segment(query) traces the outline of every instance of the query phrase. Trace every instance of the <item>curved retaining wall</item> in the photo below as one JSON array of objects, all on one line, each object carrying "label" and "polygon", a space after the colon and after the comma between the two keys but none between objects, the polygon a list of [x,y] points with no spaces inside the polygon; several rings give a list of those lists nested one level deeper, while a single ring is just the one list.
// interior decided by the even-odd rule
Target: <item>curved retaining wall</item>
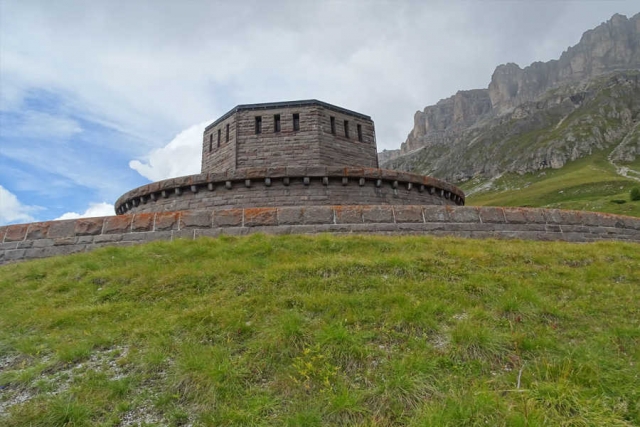
[{"label": "curved retaining wall", "polygon": [[602,240],[619,240],[640,242],[640,218],[576,211],[515,208],[446,206],[386,205],[374,205],[362,206],[346,205],[342,206],[325,206],[229,209],[146,213],[11,225],[0,227],[0,264],[14,261],[46,257],[88,251],[102,246],[129,245],[156,240],[172,240],[178,238],[194,239],[203,236],[218,236],[222,234],[241,235],[256,232],[280,234],[299,233],[361,233],[450,235],[475,238],[512,238],[532,240],[559,240],[577,242],[586,242]]},{"label": "curved retaining wall", "polygon": [[263,168],[241,169],[224,173],[214,173],[193,175],[159,181],[139,187],[126,193],[116,201],[115,208],[117,214],[145,212],[232,208],[256,206],[265,207],[335,205],[464,205],[465,197],[462,191],[449,183],[426,176],[389,170],[368,168],[314,167],[282,167],[278,168]]}]

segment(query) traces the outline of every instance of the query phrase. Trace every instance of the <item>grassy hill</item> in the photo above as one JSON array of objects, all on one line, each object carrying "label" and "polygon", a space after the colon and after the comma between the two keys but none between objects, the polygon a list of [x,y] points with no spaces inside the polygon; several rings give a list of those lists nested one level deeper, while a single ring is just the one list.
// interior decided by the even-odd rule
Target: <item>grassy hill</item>
[{"label": "grassy hill", "polygon": [[[605,212],[640,217],[640,201],[631,201],[629,195],[631,188],[640,187],[640,181],[618,175],[615,168],[608,160],[609,151],[599,151],[590,156],[571,162],[559,169],[546,169],[542,171],[522,175],[506,174],[492,182],[479,180],[464,183],[460,187],[471,194],[467,197],[467,205],[490,206],[525,206],[570,209]],[[640,159],[635,162],[618,165],[629,169],[629,176],[640,176]]]},{"label": "grassy hill", "polygon": [[497,426],[594,425],[621,426],[640,425],[640,252],[638,244],[616,243],[578,244],[516,241],[503,242],[424,237],[255,236],[163,242],[128,248],[105,248],[94,252],[0,267],[0,424],[8,426],[226,425]]}]

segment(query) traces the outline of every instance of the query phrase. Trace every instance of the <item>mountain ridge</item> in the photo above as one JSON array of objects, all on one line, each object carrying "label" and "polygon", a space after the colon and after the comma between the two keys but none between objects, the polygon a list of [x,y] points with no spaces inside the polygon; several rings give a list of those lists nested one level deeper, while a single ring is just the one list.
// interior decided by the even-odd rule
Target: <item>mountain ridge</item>
[{"label": "mountain ridge", "polygon": [[[615,160],[632,161],[640,154],[637,123],[640,112],[636,100],[640,95],[637,91],[638,70],[640,66],[640,12],[630,18],[617,14],[599,26],[584,33],[579,43],[563,52],[560,58],[545,62],[535,62],[523,68],[514,63],[500,64],[494,71],[488,88],[459,91],[454,95],[415,113],[413,128],[399,150],[386,150],[378,154],[383,167],[425,173],[456,182],[478,177],[491,178],[506,172],[524,173],[548,167],[558,168],[597,149],[612,147],[615,142],[626,141],[626,146],[616,150]],[[495,148],[519,146],[519,153],[508,150],[511,161],[505,161],[505,153]],[[483,148],[492,154],[492,158],[474,152],[479,140]],[[531,132],[539,133],[534,141],[514,141]],[[588,128],[590,124],[597,124],[587,131],[578,127]]]}]

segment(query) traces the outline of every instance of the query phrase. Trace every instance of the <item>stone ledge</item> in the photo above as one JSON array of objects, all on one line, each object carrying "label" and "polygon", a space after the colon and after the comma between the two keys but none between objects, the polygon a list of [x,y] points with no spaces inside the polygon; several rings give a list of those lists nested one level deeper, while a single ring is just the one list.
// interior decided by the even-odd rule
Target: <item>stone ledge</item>
[{"label": "stone ledge", "polygon": [[479,238],[504,238],[548,241],[555,240],[582,242],[609,240],[640,242],[640,218],[588,212],[520,208],[398,205],[340,205],[336,206],[308,206],[272,208],[218,209],[164,212],[12,225],[0,227],[0,264],[35,258],[81,252],[108,245],[126,245],[156,240],[191,239],[203,236],[218,236],[222,234],[241,235],[259,232],[274,234],[307,233],[360,233],[448,235]]},{"label": "stone ledge", "polygon": [[325,177],[329,183],[337,179],[347,179],[347,184],[352,180],[354,185],[358,185],[360,178],[368,185],[385,185],[393,188],[402,187],[412,191],[421,192],[435,189],[434,194],[458,205],[464,205],[465,199],[464,192],[452,184],[427,176],[391,170],[367,168],[331,167],[302,167],[250,168],[220,173],[199,174],[168,179],[144,185],[129,191],[121,196],[115,203],[115,211],[120,214],[134,211],[139,204],[154,203],[156,200],[179,197],[183,194],[192,192],[192,187],[196,192],[209,191],[211,187],[216,191],[220,188],[232,189],[236,186],[245,186],[247,182],[264,184],[265,178],[271,179],[270,186],[281,185],[288,186],[287,182],[295,180],[308,180],[308,185],[325,185]]}]

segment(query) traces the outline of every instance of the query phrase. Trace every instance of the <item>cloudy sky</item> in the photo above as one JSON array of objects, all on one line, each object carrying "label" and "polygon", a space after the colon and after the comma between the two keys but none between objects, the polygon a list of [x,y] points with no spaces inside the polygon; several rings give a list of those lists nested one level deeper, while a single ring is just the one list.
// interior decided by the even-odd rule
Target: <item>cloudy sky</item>
[{"label": "cloudy sky", "polygon": [[496,65],[514,61],[522,66],[558,57],[568,47],[577,43],[584,31],[606,21],[616,12],[629,17],[640,11],[636,1],[448,1],[388,1],[368,0],[226,1],[0,0],[0,224],[113,214],[112,203],[125,191],[154,180],[199,172],[201,135],[204,126],[238,104],[314,98],[370,115],[376,123],[378,150],[397,148],[412,128],[414,112],[462,89],[486,88]]}]

